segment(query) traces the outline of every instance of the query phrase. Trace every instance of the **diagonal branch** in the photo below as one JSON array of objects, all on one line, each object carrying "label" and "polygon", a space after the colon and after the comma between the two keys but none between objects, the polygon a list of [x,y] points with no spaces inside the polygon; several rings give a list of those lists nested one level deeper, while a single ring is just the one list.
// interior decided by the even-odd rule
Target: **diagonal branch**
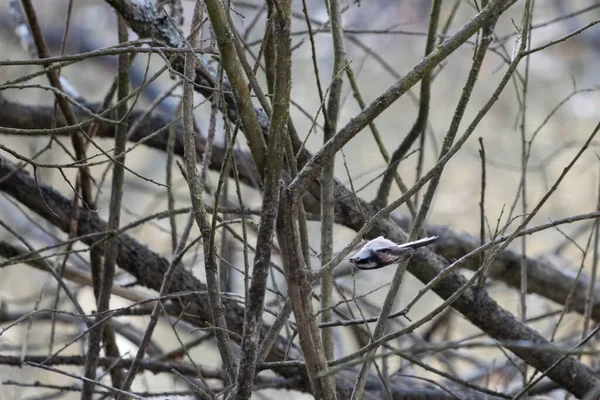
[{"label": "diagonal branch", "polygon": [[[474,313],[469,309],[479,305],[477,297],[473,295],[472,291],[467,291],[465,296],[460,297],[453,305],[476,324],[493,336],[515,335],[515,333],[506,332],[501,329],[488,326],[485,317]],[[364,219],[358,211],[356,205],[345,201],[343,197],[335,213],[346,213],[352,217],[344,222],[348,226],[358,229],[365,223]],[[430,281],[444,264],[441,260],[425,258],[420,265],[423,270],[411,271],[423,281]],[[455,290],[461,287],[461,276],[452,274],[441,282],[436,288],[436,292],[446,298],[450,298],[452,293],[449,289],[454,285]],[[392,223],[391,219],[387,218],[379,223],[378,231],[371,234],[385,233],[398,241],[405,239],[402,232]],[[492,319],[497,323],[502,321],[502,312],[507,313],[485,296],[481,302],[485,305],[490,305],[489,311],[501,313],[498,315],[494,315]],[[521,354],[517,353],[527,361],[538,367],[548,366],[547,359],[533,355]],[[319,173],[315,172],[314,178],[317,184],[313,184],[313,178],[304,183],[314,197],[319,199]],[[334,189],[340,196],[348,195],[348,190],[336,182]],[[564,370],[554,372],[553,378],[564,384],[565,375],[560,375]],[[300,159],[301,164],[309,163],[310,155],[306,152],[302,152]],[[590,377],[584,368],[579,376],[585,381]],[[367,211],[367,216],[375,214],[371,208],[362,208]],[[525,328],[524,334],[529,336],[536,333]],[[523,333],[522,326],[517,324],[515,332]],[[573,364],[576,369],[581,368],[581,364]],[[514,323],[510,319],[506,319],[509,324]],[[564,362],[571,363],[570,358]],[[584,386],[588,383],[584,382]]]},{"label": "diagonal branch", "polygon": [[[14,170],[7,161],[0,161],[0,189],[16,199],[62,230],[68,232],[71,202],[44,185],[39,186],[46,202],[58,216],[47,209],[39,195],[33,179],[24,172],[13,174]],[[540,336],[517,320],[486,295],[477,294],[471,289],[452,305],[477,326],[494,337],[513,340],[526,339],[540,340]],[[423,282],[427,282],[448,265],[446,259],[455,259],[478,247],[478,239],[468,235],[456,233],[446,227],[437,225],[426,225],[427,232],[441,236],[435,249],[441,258],[428,251],[426,255],[419,253],[413,259],[409,271]],[[576,293],[585,293],[587,278],[576,282],[549,262],[528,258],[529,289],[564,305],[572,283],[584,289],[576,290],[572,308],[582,313],[585,306],[585,298]],[[118,265],[137,278],[139,284],[158,290],[169,263],[126,235],[120,235]],[[374,215],[377,210],[361,199],[359,208],[348,190],[336,181],[336,196],[339,200],[336,209],[336,220],[349,228],[359,230],[365,223],[364,217]],[[518,287],[520,263],[520,255],[505,249],[490,268],[490,276],[504,281],[514,287]],[[409,227],[410,217],[394,213],[390,218],[384,219],[370,236],[384,235],[400,243],[407,238],[401,227]],[[211,319],[207,312],[209,306],[205,297],[193,296],[183,299],[190,305],[183,317],[193,323],[202,326]],[[97,215],[83,209],[79,218],[79,235],[106,231],[106,226]],[[173,278],[172,292],[196,290],[206,290],[206,286],[182,269]],[[453,273],[441,281],[433,290],[443,298],[450,298],[466,281],[461,275]],[[224,298],[228,328],[241,334],[243,323],[243,309]],[[276,342],[268,360],[283,359],[287,342],[280,338]],[[534,353],[522,358],[541,370],[551,361]],[[49,115],[51,108],[18,106],[11,109],[20,109],[26,115],[36,115],[33,110],[41,112],[41,117]],[[140,139],[145,128],[151,132],[154,126],[160,126],[158,120],[149,119],[140,126]],[[10,112],[11,107],[0,107],[0,121],[8,120],[15,124],[19,119],[1,115],[3,111]],[[577,375],[589,383],[590,376],[585,367],[576,363],[576,370],[583,368],[583,374]],[[301,371],[285,368],[276,372],[289,377]],[[472,258],[463,265],[467,268],[478,269],[477,258]],[[311,192],[317,200],[320,193],[318,185],[312,185]],[[600,306],[595,306],[592,315],[596,320],[600,319]],[[114,133],[114,129],[105,129],[101,126],[99,130],[109,136]],[[90,245],[100,240],[91,238],[84,240]],[[160,149],[160,135],[153,144]],[[50,121],[43,118],[36,118],[41,123]],[[250,157],[242,153],[237,153],[241,157]],[[29,120],[23,122],[27,124],[35,123]],[[600,292],[595,295],[600,301]],[[263,326],[264,334],[269,329]],[[338,388],[342,379],[337,379]],[[556,378],[565,388],[564,382]],[[570,358],[565,365],[569,368]],[[318,206],[311,211],[318,212]],[[200,151],[203,145],[197,144]],[[12,105],[6,101],[3,105]],[[167,140],[164,134],[163,143]],[[178,153],[183,154],[180,147]]]},{"label": "diagonal branch", "polygon": [[403,77],[389,88],[340,130],[310,159],[289,186],[295,196],[299,197],[304,194],[312,183],[318,176],[328,159],[341,149],[364,128],[424,77],[428,73],[450,55],[488,22],[496,18],[509,6],[515,2],[512,0],[501,0],[492,2],[454,35],[439,46]]},{"label": "diagonal branch", "polygon": [[[564,271],[564,260],[527,257],[528,284],[528,293],[536,294],[560,304],[565,304],[571,287],[575,284],[574,297],[569,309],[583,314],[586,289],[589,285],[589,277],[582,274],[577,282],[572,275]],[[44,129],[51,126],[53,108],[46,106],[33,106],[9,102],[0,98],[0,125],[22,129]],[[437,254],[448,260],[458,259],[480,246],[478,238],[464,232],[457,232],[443,225],[427,223],[424,229],[431,235],[438,235],[439,239],[432,248]],[[165,151],[167,140],[168,121],[155,114],[144,118],[139,124],[139,128],[130,139],[155,149]],[[489,274],[491,278],[501,281],[514,288],[519,288],[521,255],[509,249],[504,249],[490,266]],[[363,217],[358,211],[353,194],[336,179],[334,188],[336,201],[336,223],[350,228],[362,226]],[[258,172],[252,163],[252,155],[242,150],[234,150],[234,155],[237,164],[243,166],[239,171],[241,181],[257,189]],[[319,214],[320,185],[318,180],[311,188],[309,194],[303,199],[309,213]],[[223,164],[226,149],[215,145],[212,152],[210,169],[219,170]],[[411,216],[399,213],[392,213],[389,219],[406,231],[410,230]],[[592,317],[595,321],[600,321],[600,289],[596,288],[594,295]],[[114,138],[114,126],[100,123],[97,137],[106,138]],[[181,126],[177,126],[174,152],[183,157]],[[475,258],[471,258],[460,266],[474,271],[480,266]],[[204,152],[205,140],[199,136],[196,140],[196,152],[201,156]],[[361,208],[372,215],[376,212],[375,208],[358,198]],[[129,114],[128,125],[132,125],[144,113],[137,111]],[[66,122],[60,113],[57,116],[57,126],[65,126]],[[82,112],[76,115],[80,120],[86,118]],[[96,108],[92,103],[89,108]]]},{"label": "diagonal branch", "polygon": [[[398,167],[400,162],[405,156],[418,137],[425,134],[428,122],[431,97],[432,75],[432,71],[428,71],[423,77],[421,83],[419,105],[417,118],[408,134],[404,138],[399,146],[393,153],[388,163],[388,167],[383,176],[375,198],[372,202],[381,208],[386,206],[391,189],[392,181],[397,173]],[[434,49],[436,41],[441,3],[434,2],[432,8],[432,16],[430,20],[427,37],[424,57],[428,56]]]},{"label": "diagonal branch", "polygon": [[[390,314],[404,276],[407,267],[410,263],[410,259],[398,264],[379,314],[370,343],[375,342],[383,336],[389,314]],[[363,361],[359,373],[358,379],[354,387],[352,397],[353,400],[362,398],[366,382],[367,374],[370,368],[372,360],[377,349],[376,347],[363,357]],[[430,29],[426,46],[426,56],[431,53],[435,40],[441,8],[441,0],[434,0],[431,7],[431,12],[429,28]],[[422,123],[423,129],[423,134],[427,121],[429,106],[429,92],[431,76],[431,70],[423,76],[421,106],[419,110],[419,116],[416,124]],[[426,195],[410,230],[409,240],[416,240],[420,234],[429,206]],[[376,206],[381,207],[382,199],[378,195],[374,203]],[[383,202],[387,203],[387,199],[388,193],[384,193],[384,197]],[[478,64],[474,61],[473,68],[479,70]],[[390,170],[395,172],[395,166]],[[391,184],[391,175],[389,175],[390,181]]]},{"label": "diagonal branch", "polygon": [[[0,158],[0,189],[45,219],[64,232],[69,232],[72,202],[44,184],[39,184],[39,190],[33,178],[24,171],[16,171],[15,166],[5,159]],[[137,279],[137,284],[159,291],[165,274],[170,263],[126,234],[119,234],[118,239],[118,265]],[[203,327],[210,326],[211,319],[209,302],[206,296],[199,294],[191,294],[172,303],[182,314],[183,319],[197,326]],[[191,292],[206,292],[208,288],[188,271],[182,268],[177,268],[172,275],[171,283],[166,293]],[[96,214],[82,208],[79,215],[77,235],[106,232],[107,224]],[[228,328],[241,336],[243,329],[243,309],[235,300],[223,298]],[[288,341],[280,337],[275,342],[266,360],[277,361],[284,359],[289,345]],[[103,235],[85,236],[83,243],[104,249]],[[284,368],[277,371],[285,376],[299,375],[307,377],[301,368]],[[261,327],[261,335],[265,335],[270,327],[264,323]],[[306,379],[303,384],[299,384],[299,390],[308,390],[308,383]],[[292,358],[298,354],[296,347],[292,345]]]}]

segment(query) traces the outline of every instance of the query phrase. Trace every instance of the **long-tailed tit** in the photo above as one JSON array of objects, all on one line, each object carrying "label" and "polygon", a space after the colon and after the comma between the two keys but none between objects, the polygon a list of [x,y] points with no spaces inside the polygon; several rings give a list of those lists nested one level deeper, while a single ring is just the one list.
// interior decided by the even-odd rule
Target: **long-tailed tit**
[{"label": "long-tailed tit", "polygon": [[398,263],[411,257],[416,249],[430,244],[438,240],[438,235],[399,245],[381,236],[366,243],[358,253],[348,260],[359,269],[368,270],[381,268],[394,263]]}]

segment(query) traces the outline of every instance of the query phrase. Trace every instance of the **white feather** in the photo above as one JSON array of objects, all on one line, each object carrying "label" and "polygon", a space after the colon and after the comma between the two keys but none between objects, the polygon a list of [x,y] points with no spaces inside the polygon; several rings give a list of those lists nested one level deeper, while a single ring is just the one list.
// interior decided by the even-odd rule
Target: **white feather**
[{"label": "white feather", "polygon": [[399,247],[404,248],[408,247],[412,248],[416,248],[420,247],[425,246],[436,241],[439,237],[437,236],[434,236],[425,238],[416,241],[410,242],[400,245],[399,246]]}]

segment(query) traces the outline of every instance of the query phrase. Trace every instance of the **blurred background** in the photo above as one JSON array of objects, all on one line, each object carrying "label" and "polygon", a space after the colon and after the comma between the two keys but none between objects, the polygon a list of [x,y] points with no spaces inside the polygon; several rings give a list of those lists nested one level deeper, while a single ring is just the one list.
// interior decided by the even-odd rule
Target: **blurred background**
[{"label": "blurred background", "polygon": [[[530,211],[544,195],[596,126],[599,115],[600,26],[592,26],[577,36],[529,56],[519,67],[520,78],[529,70],[524,133],[531,152],[526,177],[527,203]],[[522,82],[511,82],[461,151],[447,164],[427,221],[478,236],[481,169],[478,138],[482,137],[487,157],[486,214],[492,228],[516,200],[522,175]],[[365,0],[342,2],[347,54],[366,102],[371,102],[423,58],[431,0]],[[299,133],[313,153],[323,144],[322,123],[310,44],[301,1],[294,1],[292,118]],[[427,132],[422,151],[425,172],[435,163],[472,62],[475,37],[436,68]],[[530,224],[534,225],[596,210],[600,185],[597,140]],[[500,20],[460,131],[459,136],[492,94],[507,68],[506,60],[518,44],[516,26],[520,28],[524,1],[518,1]],[[117,44],[115,12],[104,1],[74,0],[65,54],[76,54]],[[600,5],[595,1],[537,0],[533,16],[532,48],[553,41],[600,18]],[[365,128],[336,158],[336,177],[345,183],[353,182],[363,200],[373,200],[386,165],[369,130]],[[54,281],[45,274],[20,264],[0,270],[0,301],[13,309],[28,310],[41,297],[40,309],[52,306]],[[62,74],[87,103],[101,103],[116,73],[116,57],[107,56],[88,59],[62,69]],[[419,88],[418,84],[375,121],[390,154],[412,127],[417,115]],[[127,173],[122,225],[167,207],[166,190]],[[233,21],[248,45],[249,54],[257,55],[265,28],[265,4],[252,0],[231,2]],[[7,198],[0,194],[0,216],[39,246],[50,245],[65,236],[43,222],[33,225],[26,210],[20,210]],[[570,238],[585,248],[593,224],[589,221],[527,237],[527,256],[546,256]],[[67,0],[33,1],[51,53],[58,56],[69,5]],[[38,321],[31,331],[25,323],[0,336],[0,353],[20,354],[27,332],[28,351],[47,355],[47,337],[35,333],[48,322]],[[162,184],[166,179],[166,153],[140,146],[127,155],[127,167]],[[31,58],[18,39],[8,1],[0,1],[0,58],[15,60]],[[172,256],[168,219],[147,224],[129,233],[165,257]],[[324,28],[314,37],[321,83],[329,86],[333,62],[331,34]],[[389,282],[390,270],[367,273],[358,272],[342,279],[341,284],[365,294]],[[72,380],[36,370],[0,367],[1,380],[35,381],[72,385]],[[53,93],[37,88],[0,91],[3,98],[20,104],[53,105]],[[2,135],[0,143],[28,157],[47,146],[47,139]],[[164,65],[161,57],[138,54],[130,72],[134,88],[142,84],[147,66],[149,77]],[[143,110],[177,82],[167,73],[145,89],[136,107]],[[76,398],[79,394],[48,392],[4,384],[0,389],[0,399],[42,398],[41,393],[54,393],[54,397]],[[588,275],[592,257],[582,260],[581,251],[573,244],[564,247],[560,267],[575,274],[582,262]],[[446,33],[452,35],[478,12],[474,1],[458,1],[457,11]],[[490,286],[491,295],[504,307],[517,314],[518,291],[497,283]],[[180,384],[171,377],[147,374],[136,382],[136,389],[168,390]],[[345,78],[339,128],[345,125],[360,109]],[[71,189],[55,169],[39,169],[38,178],[71,198]],[[480,331],[455,314],[446,340],[458,340]],[[0,80],[3,84],[40,70],[38,66],[1,66]],[[323,0],[306,0],[314,31],[329,18]],[[161,351],[178,347],[169,323],[161,323],[154,339]],[[409,187],[415,182],[418,151],[399,165],[399,172]],[[198,130],[206,136],[211,105],[196,94]],[[558,309],[557,305],[531,294],[527,305],[531,316]],[[407,277],[395,308],[401,308],[422,286],[415,278]],[[154,112],[173,117],[182,93],[178,87]],[[191,351],[210,365],[221,363],[211,341]],[[440,303],[438,297],[429,293],[410,314],[414,321]],[[568,314],[557,336],[566,337],[581,327],[581,315]],[[175,173],[177,207],[189,205],[188,187],[180,174]],[[204,280],[200,247],[184,261],[197,276]],[[56,145],[38,160],[49,163],[67,162],[70,158]],[[341,328],[336,355],[348,354],[357,343]],[[467,350],[478,360],[506,359],[498,349]],[[110,174],[101,188],[99,215],[107,218],[110,183]],[[340,251],[356,234],[342,227],[336,227],[335,248]],[[182,1],[183,32],[189,32],[193,1]],[[142,332],[148,321],[146,317],[119,318],[120,322]],[[78,293],[88,312],[95,308],[91,288],[81,287]],[[254,189],[244,188],[246,207],[260,208],[260,197]],[[233,264],[242,264],[241,245],[232,242],[227,258]],[[545,336],[556,325],[556,318],[531,324]],[[309,223],[311,246],[319,250],[319,224]],[[440,27],[444,27],[456,1],[444,1]],[[386,292],[385,287],[368,296],[372,304],[380,304]],[[243,279],[234,273],[232,280],[233,290],[243,294]],[[85,269],[88,256],[82,253],[70,261]],[[137,349],[129,340],[119,338],[123,353]],[[62,339],[75,335],[76,327],[61,327]],[[458,371],[467,378],[474,365],[466,362]],[[210,172],[208,186],[215,189],[219,172]],[[131,277],[120,272],[116,284],[131,284]],[[129,301],[113,296],[111,307],[127,305]],[[218,120],[217,143],[223,143],[222,121]],[[97,140],[106,150],[112,148],[112,140]],[[502,391],[506,382],[491,382],[489,386]],[[48,84],[43,74],[28,83]],[[390,358],[391,371],[400,367],[401,361]],[[207,47],[211,45],[209,28],[203,29]],[[93,175],[100,176],[106,166],[93,167]],[[15,240],[9,233],[0,229],[3,240]],[[256,398],[273,396],[270,390],[259,392]],[[82,347],[73,345],[66,352],[78,353]],[[391,199],[401,194],[394,184]],[[414,370],[413,374],[432,377],[427,372]],[[511,247],[519,252],[521,243],[516,241]],[[204,60],[214,62],[214,57],[206,53]],[[239,140],[238,146],[245,149],[245,140]],[[75,170],[65,172],[72,180]],[[405,205],[396,212],[408,213]]]}]

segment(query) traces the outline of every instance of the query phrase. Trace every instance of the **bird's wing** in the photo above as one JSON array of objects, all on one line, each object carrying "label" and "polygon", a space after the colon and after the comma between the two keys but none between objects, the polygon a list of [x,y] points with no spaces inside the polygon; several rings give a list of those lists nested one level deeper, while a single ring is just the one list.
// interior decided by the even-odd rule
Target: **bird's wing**
[{"label": "bird's wing", "polygon": [[390,256],[400,256],[413,251],[414,249],[411,247],[407,247],[403,245],[402,246],[398,246],[390,247],[387,253]]}]

